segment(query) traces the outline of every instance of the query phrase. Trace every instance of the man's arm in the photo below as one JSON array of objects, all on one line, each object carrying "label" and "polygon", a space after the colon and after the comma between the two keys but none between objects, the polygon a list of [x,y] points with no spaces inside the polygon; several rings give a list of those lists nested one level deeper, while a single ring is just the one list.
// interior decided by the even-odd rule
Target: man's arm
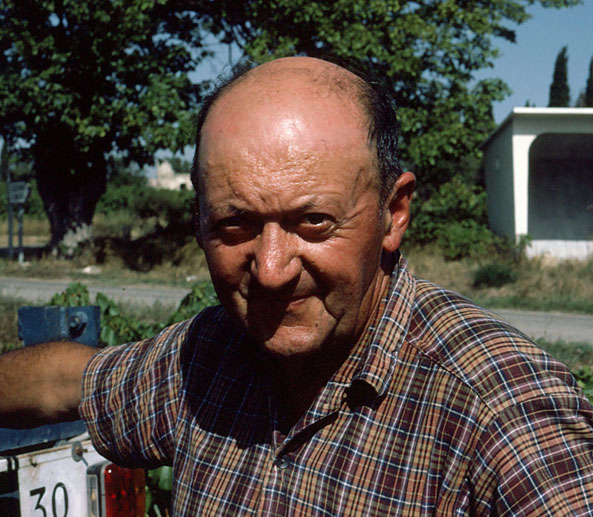
[{"label": "man's arm", "polygon": [[91,358],[99,349],[71,342],[53,342],[22,348],[0,356],[0,427],[24,428],[50,423],[75,420],[79,418],[77,409],[81,399],[81,380],[84,369]]},{"label": "man's arm", "polygon": [[474,514],[495,514],[500,516],[593,515],[593,434],[591,405],[583,398],[577,399],[577,395],[560,395],[556,398],[549,396],[535,397],[508,408],[486,428],[478,443],[477,455],[472,465],[475,492],[479,498],[492,504],[487,507],[478,505]]}]

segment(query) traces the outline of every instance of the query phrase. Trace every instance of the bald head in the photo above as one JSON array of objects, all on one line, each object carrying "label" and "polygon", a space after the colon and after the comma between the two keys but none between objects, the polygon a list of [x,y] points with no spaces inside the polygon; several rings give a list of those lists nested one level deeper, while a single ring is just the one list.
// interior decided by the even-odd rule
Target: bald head
[{"label": "bald head", "polygon": [[[383,91],[374,87],[357,74],[330,62],[310,57],[291,57],[271,61],[241,73],[220,85],[204,102],[198,117],[196,151],[192,173],[192,182],[198,192],[199,153],[202,143],[202,127],[210,115],[221,109],[237,111],[247,101],[253,106],[274,103],[285,106],[293,102],[296,106],[305,104],[314,105],[316,109],[324,111],[324,102],[339,102],[351,115],[352,124],[364,127],[370,152],[374,153],[376,163],[377,177],[382,200],[387,197],[401,171],[397,155],[397,120],[391,98]],[[225,103],[219,103],[224,97]]]},{"label": "bald head", "polygon": [[[286,89],[287,84],[293,87],[293,94],[303,87],[307,88],[306,95],[334,95],[343,96],[351,100],[361,102],[366,88],[364,80],[344,68],[332,63],[319,59],[307,57],[289,57],[267,62],[242,74],[225,89],[225,93],[239,86],[253,85],[268,93],[288,93]],[[283,90],[278,89],[279,85],[283,85]]]}]

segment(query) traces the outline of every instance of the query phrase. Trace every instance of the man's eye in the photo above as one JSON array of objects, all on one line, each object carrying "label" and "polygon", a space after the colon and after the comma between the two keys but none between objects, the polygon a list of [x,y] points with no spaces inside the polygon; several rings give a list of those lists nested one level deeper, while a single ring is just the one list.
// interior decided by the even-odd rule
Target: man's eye
[{"label": "man's eye", "polygon": [[217,220],[213,226],[213,235],[228,243],[238,243],[249,239],[258,233],[258,225],[253,221],[248,218],[241,216],[233,216]]},{"label": "man's eye", "polygon": [[220,230],[230,230],[237,229],[241,228],[244,224],[244,222],[241,217],[238,216],[234,217],[229,217],[221,220],[216,223],[216,228]]},{"label": "man's eye", "polygon": [[303,238],[315,240],[324,239],[330,235],[334,227],[334,220],[329,215],[321,213],[311,213],[304,215],[300,218],[297,231]]},{"label": "man's eye", "polygon": [[314,226],[319,226],[325,224],[329,224],[330,220],[326,214],[316,213],[312,213],[310,214],[306,214],[302,219],[303,223]]}]

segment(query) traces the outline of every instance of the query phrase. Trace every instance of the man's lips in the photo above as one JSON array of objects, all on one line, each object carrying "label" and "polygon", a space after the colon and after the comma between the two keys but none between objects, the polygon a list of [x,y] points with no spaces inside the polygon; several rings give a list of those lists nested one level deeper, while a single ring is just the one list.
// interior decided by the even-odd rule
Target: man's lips
[{"label": "man's lips", "polygon": [[264,304],[268,303],[276,305],[297,305],[302,303],[306,301],[311,296],[309,295],[298,296],[282,297],[275,296],[262,296],[252,297],[248,298],[248,302],[262,303]]},{"label": "man's lips", "polygon": [[265,309],[265,308],[288,311],[294,309],[296,309],[303,304],[314,295],[309,293],[303,294],[279,295],[276,293],[271,293],[251,293],[246,299],[248,304],[255,305]]}]

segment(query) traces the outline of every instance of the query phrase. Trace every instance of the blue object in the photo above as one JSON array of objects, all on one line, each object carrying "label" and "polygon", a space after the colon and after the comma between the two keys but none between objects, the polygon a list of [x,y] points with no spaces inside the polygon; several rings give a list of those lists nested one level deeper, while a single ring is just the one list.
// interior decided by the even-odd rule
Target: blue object
[{"label": "blue object", "polygon": [[46,307],[30,306],[23,306],[18,309],[18,334],[25,346],[51,341],[68,340],[91,346],[99,346],[100,326],[100,309],[96,306],[72,307],[50,306]]},{"label": "blue object", "polygon": [[[33,306],[23,306],[18,309],[18,334],[24,345],[28,346],[44,342],[65,340],[72,341],[91,346],[99,346],[100,326],[100,309],[96,306],[72,307],[50,306],[43,307]],[[19,430],[0,428],[0,454],[4,451],[12,451],[26,447],[34,446],[70,438],[85,432],[85,424],[80,420],[78,421],[41,426],[35,428]]]}]

